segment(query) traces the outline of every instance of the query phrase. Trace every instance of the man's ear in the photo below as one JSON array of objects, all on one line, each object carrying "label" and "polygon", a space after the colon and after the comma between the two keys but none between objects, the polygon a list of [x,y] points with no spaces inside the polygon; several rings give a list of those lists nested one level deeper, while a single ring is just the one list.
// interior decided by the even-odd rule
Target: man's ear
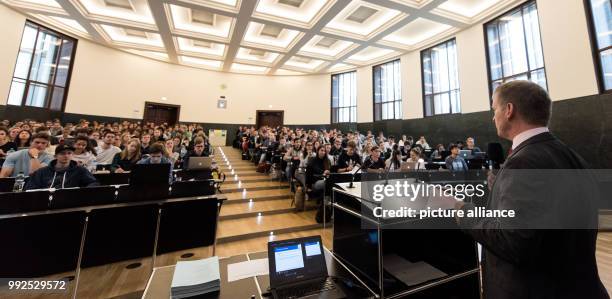
[{"label": "man's ear", "polygon": [[511,102],[507,102],[509,103],[506,103],[505,112],[505,117],[509,120],[515,118],[516,116],[515,106]]}]

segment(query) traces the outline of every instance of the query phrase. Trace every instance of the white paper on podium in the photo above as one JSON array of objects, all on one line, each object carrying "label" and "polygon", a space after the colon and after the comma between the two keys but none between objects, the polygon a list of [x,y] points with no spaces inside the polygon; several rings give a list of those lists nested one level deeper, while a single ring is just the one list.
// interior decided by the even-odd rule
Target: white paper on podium
[{"label": "white paper on podium", "polygon": [[259,259],[242,262],[232,264],[228,264],[228,282],[230,282],[259,275],[267,275],[269,272],[268,258],[263,259]]}]

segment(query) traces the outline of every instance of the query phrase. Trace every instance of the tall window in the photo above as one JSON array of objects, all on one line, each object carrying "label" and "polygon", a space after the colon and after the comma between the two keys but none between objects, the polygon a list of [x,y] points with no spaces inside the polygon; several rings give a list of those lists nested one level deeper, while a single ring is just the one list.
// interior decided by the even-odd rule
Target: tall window
[{"label": "tall window", "polygon": [[546,89],[547,87],[543,55],[540,36],[539,25],[536,2],[532,1],[521,6],[490,22],[485,25],[489,72],[489,86],[491,95],[496,87],[505,82],[516,80],[531,80]]},{"label": "tall window", "polygon": [[400,63],[400,59],[380,65],[378,65],[373,67],[374,103],[374,121],[393,119],[402,119],[402,113],[401,80]]},{"label": "tall window", "polygon": [[357,121],[356,114],[357,116],[356,107],[356,71],[332,75],[331,79],[332,81],[331,104],[331,123],[353,123]]},{"label": "tall window", "polygon": [[458,76],[456,45],[455,38],[421,52],[422,66],[422,72],[424,111],[425,116],[429,116],[441,114],[460,113],[460,94]]},{"label": "tall window", "polygon": [[31,22],[26,22],[9,94],[7,104],[48,108],[54,110],[63,110],[70,78],[72,62],[76,46],[76,40],[38,25]]},{"label": "tall window", "polygon": [[599,72],[601,89],[607,91],[612,90],[612,4],[610,0],[588,0],[587,2],[591,17],[591,28],[594,39],[593,47],[597,58],[597,64],[599,68]]}]

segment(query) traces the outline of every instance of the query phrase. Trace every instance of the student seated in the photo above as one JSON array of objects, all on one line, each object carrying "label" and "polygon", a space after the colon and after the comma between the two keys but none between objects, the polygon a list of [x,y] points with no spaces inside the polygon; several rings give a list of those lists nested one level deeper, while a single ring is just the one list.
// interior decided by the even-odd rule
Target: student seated
[{"label": "student seated", "polygon": [[6,128],[2,127],[0,127],[0,159],[5,159],[8,154],[13,152],[17,150],[17,145],[13,142],[11,141],[9,136],[9,132]]},{"label": "student seated", "polygon": [[103,138],[103,142],[96,148],[97,155],[96,159],[97,159],[98,164],[108,164],[108,165],[112,164],[114,156],[121,151],[119,148],[113,145],[115,137],[115,135],[112,131],[108,130],[104,132]]},{"label": "student seated", "polygon": [[189,158],[192,157],[206,157],[209,155],[208,154],[205,150],[205,146],[204,139],[201,137],[196,137],[194,140],[193,150],[187,153],[183,159],[183,169],[187,169],[189,164]]},{"label": "student seated", "polygon": [[464,149],[469,150],[471,150],[471,154],[478,153],[476,152],[481,152],[481,150],[480,148],[475,146],[475,141],[473,137],[468,137],[466,140],[466,145]]},{"label": "student seated", "polygon": [[144,158],[137,162],[137,164],[170,164],[169,178],[169,182],[172,182],[172,171],[173,167],[172,163],[169,159],[164,156],[165,150],[165,146],[161,143],[153,143],[149,148],[149,153],[148,157]]},{"label": "student seated", "polygon": [[330,155],[335,156],[339,156],[341,155],[343,151],[342,144],[342,138],[343,137],[339,136],[338,137],[334,139],[334,143],[332,148],[330,151]]},{"label": "student seated", "polygon": [[357,152],[356,145],[355,141],[349,141],[347,144],[347,148],[345,152],[342,153],[338,159],[337,164],[338,169],[337,172],[340,173],[348,172],[352,171],[355,165],[362,165],[362,160]]},{"label": "student seated", "polygon": [[122,173],[131,171],[132,167],[140,160],[141,156],[141,147],[140,142],[138,138],[132,138],[122,152],[118,153],[114,156],[113,161],[111,165],[111,171],[117,173]]},{"label": "student seated", "polygon": [[468,171],[468,167],[467,164],[464,159],[460,156],[459,155],[459,146],[455,144],[452,144],[449,149],[450,149],[451,154],[447,157],[445,163],[448,170],[455,172],[464,171]]},{"label": "student seated", "polygon": [[407,162],[411,162],[415,163],[415,169],[426,169],[426,165],[424,159],[422,159],[422,156],[421,151],[419,147],[414,147],[416,148],[411,149],[409,159],[408,157]]},{"label": "student seated", "polygon": [[377,146],[373,146],[371,149],[371,153],[369,157],[364,161],[363,167],[366,169],[378,170],[382,172],[385,168],[385,162],[383,157],[381,157],[381,149]]},{"label": "student seated", "polygon": [[85,167],[79,166],[77,162],[72,160],[74,151],[74,147],[66,145],[58,145],[55,150],[55,160],[51,161],[49,165],[39,169],[32,174],[28,180],[24,188],[25,190],[54,188],[58,189],[78,187],[86,187],[98,185],[97,180]]},{"label": "student seated", "polygon": [[396,172],[400,171],[401,167],[401,166],[404,162],[402,160],[402,154],[400,150],[396,148],[396,149],[393,150],[391,155],[390,158],[385,161],[385,168],[389,169],[390,172]]},{"label": "student seated", "polygon": [[432,160],[438,160],[443,159],[442,154],[445,150],[444,145],[442,144],[438,144],[432,154],[431,157]]},{"label": "student seated", "polygon": [[85,136],[79,136],[75,138],[74,145],[75,150],[72,158],[73,161],[76,161],[79,166],[83,166],[91,172],[96,171],[96,158],[95,151],[90,145],[89,138]]},{"label": "student seated", "polygon": [[322,194],[325,188],[325,182],[321,175],[326,176],[330,174],[331,169],[331,165],[330,161],[327,156],[324,146],[320,146],[317,150],[315,156],[308,159],[306,172],[307,176],[307,184],[311,186],[313,194],[320,195]]},{"label": "student seated", "polygon": [[7,156],[0,172],[0,178],[15,176],[21,173],[26,176],[28,176],[38,169],[46,166],[50,163],[52,159],[51,155],[47,154],[45,150],[50,142],[50,135],[43,133],[38,133],[33,137],[29,148],[16,151]]},{"label": "student seated", "polygon": [[286,176],[288,181],[291,181],[293,177],[295,169],[299,167],[301,152],[301,141],[297,138],[293,140],[293,145],[288,149],[283,157],[283,159],[287,164],[285,171]]}]

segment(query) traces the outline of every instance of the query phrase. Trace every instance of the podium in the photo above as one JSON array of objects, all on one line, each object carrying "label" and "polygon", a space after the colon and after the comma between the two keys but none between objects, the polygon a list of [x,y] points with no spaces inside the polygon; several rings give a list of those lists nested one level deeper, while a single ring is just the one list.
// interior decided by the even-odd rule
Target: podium
[{"label": "podium", "polygon": [[[354,182],[354,188],[348,188],[348,183],[337,184],[333,189],[333,254],[382,298],[481,298],[481,285],[477,245],[470,237],[457,228],[454,219],[442,218],[395,218],[391,219],[374,217],[371,211],[378,204],[363,197],[361,187],[375,182]],[[394,180],[389,180],[390,185],[394,184]]]}]

